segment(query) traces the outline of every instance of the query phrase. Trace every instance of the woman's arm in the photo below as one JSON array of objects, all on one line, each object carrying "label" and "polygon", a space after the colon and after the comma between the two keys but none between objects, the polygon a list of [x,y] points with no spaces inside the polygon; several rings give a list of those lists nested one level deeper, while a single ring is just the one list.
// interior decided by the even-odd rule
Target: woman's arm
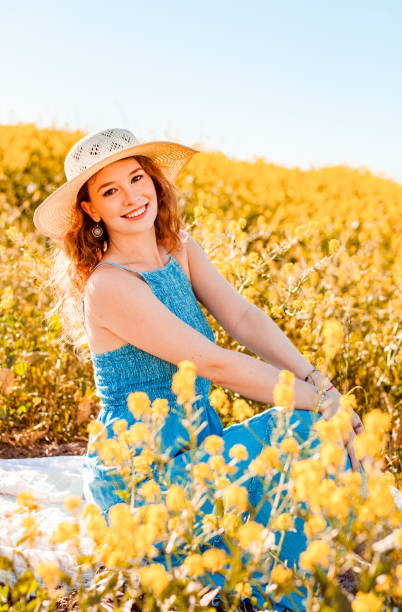
[{"label": "woman's arm", "polygon": [[309,361],[301,354],[285,334],[267,314],[251,303],[245,314],[237,326],[233,336],[235,340],[269,363],[280,369],[286,369],[293,372],[297,378],[304,381],[305,377],[313,368]]},{"label": "woman's arm", "polygon": [[[227,332],[242,345],[248,348],[257,355],[280,370],[287,369],[293,372],[298,379],[303,380],[312,369],[312,365],[299,352],[292,343],[268,315],[248,301],[228,282],[211,261],[203,248],[187,233],[186,248],[193,290],[197,298],[207,309]],[[315,373],[314,383],[320,375]]]},{"label": "woman's arm", "polygon": [[[219,347],[222,352],[220,363],[221,367],[216,373],[213,382],[227,389],[234,391],[247,398],[266,403],[274,403],[274,389],[279,380],[280,369],[256,358],[236,351]],[[308,383],[295,378],[294,393],[294,406],[296,409],[315,410],[320,394],[319,389]]]},{"label": "woman's arm", "polygon": [[[192,361],[196,366],[197,375],[246,397],[265,403],[274,403],[274,387],[279,381],[279,370],[271,365],[252,356],[218,346],[204,335],[183,321],[165,306],[153,293],[150,287],[139,278],[132,274],[128,283],[128,272],[118,268],[110,269],[106,266],[94,272],[87,283],[87,317],[91,316],[98,325],[107,329],[125,341],[160,358],[175,364],[186,359]],[[295,379],[295,408],[313,410],[318,400],[318,389],[308,383]]]}]

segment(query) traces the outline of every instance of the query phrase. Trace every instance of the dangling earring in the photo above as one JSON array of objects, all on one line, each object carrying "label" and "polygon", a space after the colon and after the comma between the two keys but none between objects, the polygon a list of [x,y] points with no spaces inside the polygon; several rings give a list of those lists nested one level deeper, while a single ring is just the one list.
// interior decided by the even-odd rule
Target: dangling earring
[{"label": "dangling earring", "polygon": [[97,222],[96,221],[96,225],[93,226],[91,230],[92,233],[95,238],[99,238],[104,234],[102,226]]}]

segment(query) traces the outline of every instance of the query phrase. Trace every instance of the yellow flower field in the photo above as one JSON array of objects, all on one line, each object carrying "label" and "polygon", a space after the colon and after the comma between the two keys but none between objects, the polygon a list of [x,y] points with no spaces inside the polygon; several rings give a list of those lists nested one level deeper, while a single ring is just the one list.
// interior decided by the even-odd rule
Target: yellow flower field
[{"label": "yellow flower field", "polygon": [[[153,513],[133,517],[125,503],[116,507],[108,529],[93,507],[82,512],[98,542],[95,557],[87,563],[102,562],[110,568],[108,577],[124,576],[130,584],[126,596],[135,597],[135,586],[123,561],[130,557],[146,593],[147,610],[168,610],[166,599],[181,591],[183,599],[174,601],[178,609],[190,609],[190,597],[184,587],[208,571],[224,573],[234,597],[249,596],[252,565],[269,575],[272,598],[303,586],[308,590],[310,609],[319,612],[331,609],[353,612],[390,611],[402,601],[401,514],[395,509],[391,495],[384,493],[389,485],[401,488],[402,446],[402,239],[402,185],[369,172],[341,166],[306,171],[283,168],[261,159],[251,162],[234,161],[217,152],[196,154],[177,181],[183,214],[189,232],[201,244],[222,274],[251,302],[266,312],[310,361],[323,371],[343,395],[343,412],[352,406],[363,418],[366,431],[355,441],[358,458],[368,458],[367,492],[362,494],[360,476],[342,471],[342,449],[336,444],[346,424],[341,415],[316,427],[320,445],[319,457],[304,458],[298,441],[290,435],[264,450],[251,466],[255,474],[286,474],[292,484],[282,510],[274,513],[268,527],[276,533],[292,529],[295,518],[305,512],[305,532],[311,543],[299,559],[304,577],[275,562],[258,544],[270,538],[254,521],[240,527],[237,519],[249,504],[240,482],[228,483],[219,440],[212,437],[205,444],[211,460],[194,466],[194,481],[202,489],[204,481],[216,477],[222,489],[216,508],[226,507],[216,525],[214,514],[203,517],[206,535],[220,528],[225,532],[237,565],[229,562],[222,550],[190,551],[176,573],[156,563],[140,568],[139,542],[152,560],[155,541],[168,541],[169,532],[177,529],[179,542],[186,538],[179,528],[191,528],[194,502],[183,489],[171,487],[165,504],[155,483],[146,486],[142,493]],[[2,443],[19,444],[46,441],[66,442],[87,435],[99,408],[87,345],[81,353],[59,340],[60,321],[46,316],[52,304],[51,288],[45,285],[50,265],[48,240],[36,232],[31,221],[34,209],[48,194],[64,182],[63,160],[70,146],[85,134],[22,125],[0,126],[0,348],[0,423]],[[213,385],[210,398],[226,427],[268,407]],[[119,443],[102,445],[107,460],[123,463],[129,459],[128,445],[133,442],[147,446],[154,440],[145,427],[128,431],[122,422],[114,430]],[[184,402],[191,403],[194,365],[188,362],[182,366],[172,388]],[[282,370],[274,401],[291,413],[293,402],[293,374]],[[57,568],[45,563],[38,570],[48,591],[38,591],[41,598],[53,597],[60,577]],[[230,337],[204,309],[219,346],[253,354]],[[355,593],[347,593],[338,586],[337,577],[353,565],[359,568]],[[162,399],[151,407],[131,399],[133,411],[152,410],[154,424],[162,423],[167,413]],[[75,539],[78,533],[74,522],[60,527],[54,538]],[[118,532],[122,524],[138,531],[138,538],[122,539]],[[234,464],[244,458],[247,450],[240,445],[232,450]],[[147,470],[151,455],[144,454],[137,470]],[[81,608],[90,610],[89,595],[81,594]],[[35,538],[35,523],[27,519],[27,534]],[[242,552],[251,555],[247,569],[242,563]],[[28,514],[32,500],[20,498]],[[79,501],[69,500],[72,513]],[[107,555],[101,543],[108,541]]]}]

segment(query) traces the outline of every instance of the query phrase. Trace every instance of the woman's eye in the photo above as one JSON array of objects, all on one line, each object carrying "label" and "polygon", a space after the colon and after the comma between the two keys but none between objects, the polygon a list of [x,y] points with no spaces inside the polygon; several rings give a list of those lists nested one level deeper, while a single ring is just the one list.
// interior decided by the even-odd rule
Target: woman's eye
[{"label": "woman's eye", "polygon": [[[114,188],[112,188],[103,193],[103,196],[108,196],[108,193],[109,195],[111,191],[112,192]],[[143,175],[139,174],[141,175],[135,175],[133,178],[133,179],[138,178],[142,178]]]},{"label": "woman's eye", "polygon": [[113,192],[113,188],[110,189],[103,193],[103,196],[107,196],[112,190]]}]

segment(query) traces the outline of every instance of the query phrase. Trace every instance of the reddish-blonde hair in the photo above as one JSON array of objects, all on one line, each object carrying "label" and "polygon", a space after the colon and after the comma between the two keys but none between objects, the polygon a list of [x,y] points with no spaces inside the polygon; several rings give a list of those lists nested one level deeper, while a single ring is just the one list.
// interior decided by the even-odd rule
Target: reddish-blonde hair
[{"label": "reddish-blonde hair", "polygon": [[[50,254],[52,263],[49,285],[53,293],[54,305],[45,317],[49,320],[56,313],[61,323],[61,341],[70,343],[77,349],[82,349],[87,343],[87,339],[82,314],[81,298],[87,280],[93,267],[100,261],[109,244],[108,234],[102,219],[100,223],[104,232],[101,238],[95,238],[91,232],[94,222],[81,206],[81,201],[90,201],[88,183],[94,179],[94,174],[81,188],[76,199],[76,221],[62,241],[55,242]],[[181,246],[180,230],[186,227],[180,214],[175,185],[169,181],[151,159],[142,155],[132,156],[152,179],[156,191],[158,203],[158,212],[154,223],[155,227],[156,239],[169,251]]]}]

